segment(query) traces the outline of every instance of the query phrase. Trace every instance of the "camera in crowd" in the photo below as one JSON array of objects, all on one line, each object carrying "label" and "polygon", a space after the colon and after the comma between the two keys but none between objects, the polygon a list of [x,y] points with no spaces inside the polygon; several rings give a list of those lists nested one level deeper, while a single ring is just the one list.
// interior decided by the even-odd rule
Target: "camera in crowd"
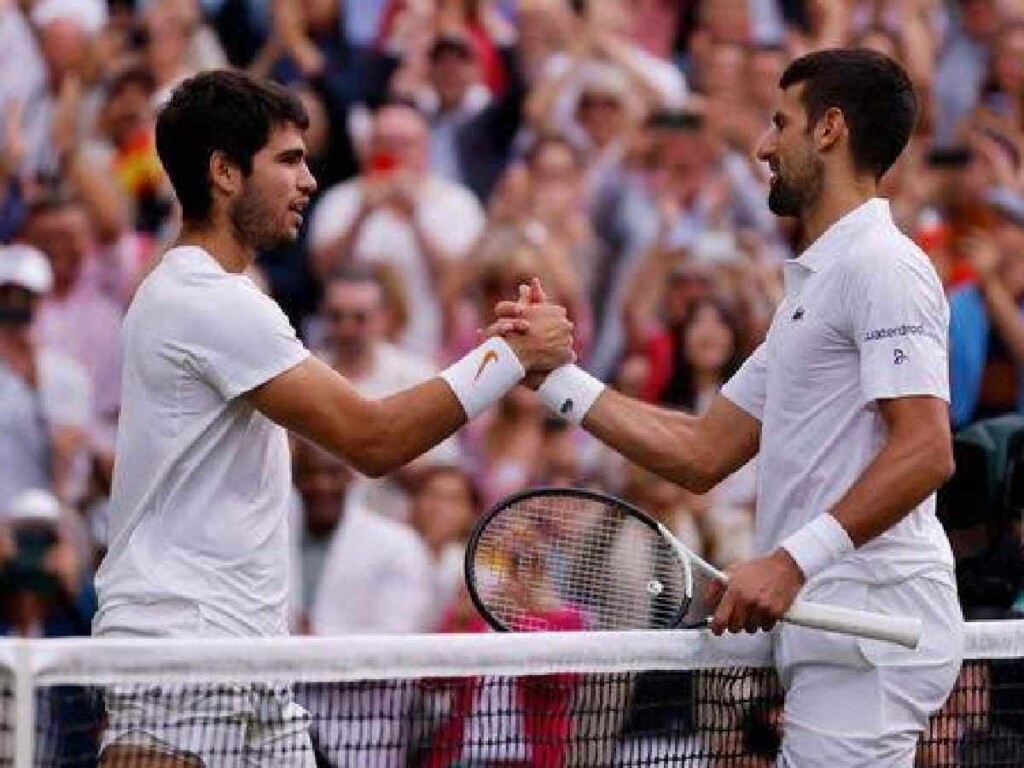
[{"label": "camera in crowd", "polygon": [[57,577],[47,566],[47,558],[59,541],[60,503],[52,493],[39,489],[31,489],[16,496],[0,519],[0,523],[8,539],[7,545],[0,547],[0,594],[11,595],[30,593],[45,598],[53,597],[59,591],[60,585]]}]

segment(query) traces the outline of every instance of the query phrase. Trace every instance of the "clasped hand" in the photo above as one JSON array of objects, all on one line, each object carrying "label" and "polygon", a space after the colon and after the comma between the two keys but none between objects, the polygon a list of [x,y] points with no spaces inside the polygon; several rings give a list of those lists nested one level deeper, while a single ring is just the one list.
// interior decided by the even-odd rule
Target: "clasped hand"
[{"label": "clasped hand", "polygon": [[575,361],[575,353],[573,349],[573,324],[568,318],[565,308],[548,302],[539,280],[534,278],[529,286],[520,286],[518,300],[501,302],[495,306],[495,321],[480,333],[486,336],[502,336],[513,349],[528,374],[545,374],[558,367]]}]

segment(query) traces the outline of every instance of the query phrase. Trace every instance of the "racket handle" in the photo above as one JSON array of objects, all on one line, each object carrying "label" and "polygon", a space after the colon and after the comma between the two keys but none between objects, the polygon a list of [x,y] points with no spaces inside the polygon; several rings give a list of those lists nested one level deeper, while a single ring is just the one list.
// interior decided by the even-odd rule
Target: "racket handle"
[{"label": "racket handle", "polygon": [[783,618],[785,622],[806,627],[895,643],[910,649],[916,649],[921,635],[922,628],[920,619],[909,617],[897,617],[797,600]]}]

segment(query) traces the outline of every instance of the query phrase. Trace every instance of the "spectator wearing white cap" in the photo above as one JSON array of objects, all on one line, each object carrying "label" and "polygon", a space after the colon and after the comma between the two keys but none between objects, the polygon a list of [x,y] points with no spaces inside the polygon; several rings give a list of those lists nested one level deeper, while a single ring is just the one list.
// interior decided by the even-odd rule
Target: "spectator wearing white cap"
[{"label": "spectator wearing white cap", "polygon": [[82,477],[76,475],[76,464],[80,468],[91,411],[91,389],[86,373],[73,361],[39,346],[30,330],[42,297],[50,290],[53,280],[51,268],[45,256],[35,248],[25,245],[0,247],[0,508],[27,488],[50,488],[67,499],[81,492]]}]

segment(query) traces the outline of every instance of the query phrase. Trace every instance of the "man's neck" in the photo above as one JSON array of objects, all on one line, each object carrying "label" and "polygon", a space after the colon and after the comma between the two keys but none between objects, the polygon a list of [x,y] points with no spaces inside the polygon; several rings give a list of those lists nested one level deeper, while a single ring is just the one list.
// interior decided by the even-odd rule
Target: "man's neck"
[{"label": "man's neck", "polygon": [[810,247],[821,235],[842,218],[877,195],[877,185],[874,181],[864,180],[853,184],[830,187],[827,182],[821,197],[813,207],[804,211],[801,216],[803,227],[803,249]]},{"label": "man's neck", "polygon": [[230,226],[214,224],[204,227],[185,224],[177,242],[177,246],[194,246],[202,248],[216,260],[225,271],[239,274],[243,272],[253,263],[256,254],[252,247],[240,241]]}]

